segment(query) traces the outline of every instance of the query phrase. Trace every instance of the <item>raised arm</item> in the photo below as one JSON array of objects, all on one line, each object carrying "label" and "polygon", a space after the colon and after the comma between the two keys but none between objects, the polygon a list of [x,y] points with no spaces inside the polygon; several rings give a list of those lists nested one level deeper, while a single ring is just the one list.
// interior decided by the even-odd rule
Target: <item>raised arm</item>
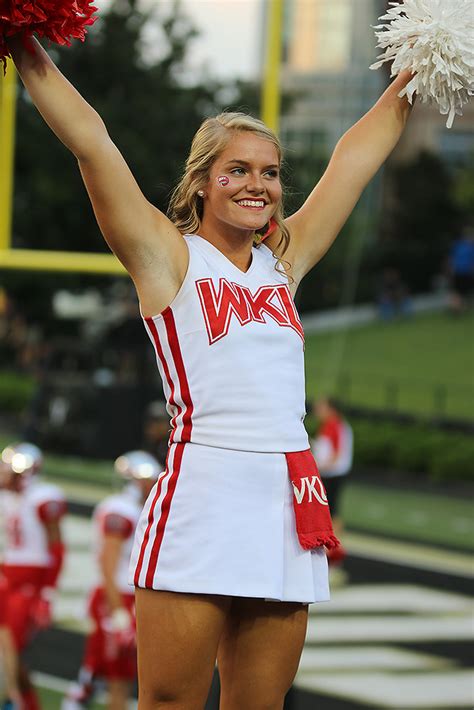
[{"label": "raised arm", "polygon": [[38,42],[34,41],[34,53],[26,51],[19,40],[13,39],[9,43],[18,72],[33,101],[47,123],[57,136],[76,157],[101,230],[108,244],[134,279],[144,308],[155,312],[168,304],[179,289],[187,267],[187,252],[184,240],[171,222],[145,198],[120,152],[111,139],[101,118],[57,68]]},{"label": "raised arm", "polygon": [[410,112],[410,106],[406,98],[399,99],[398,94],[410,79],[410,73],[404,72],[386,90],[374,106],[353,126],[344,134],[337,144],[325,173],[301,208],[286,220],[291,233],[291,242],[285,257],[292,265],[292,273],[297,283],[322,258],[336,237],[352,211],[365,187],[394,148],[403,130]]}]

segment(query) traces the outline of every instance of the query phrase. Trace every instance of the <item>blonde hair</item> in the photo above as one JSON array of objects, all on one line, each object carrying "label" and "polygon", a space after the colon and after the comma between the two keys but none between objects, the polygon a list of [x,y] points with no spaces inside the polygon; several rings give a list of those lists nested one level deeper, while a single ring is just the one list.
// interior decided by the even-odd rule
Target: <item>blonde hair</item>
[{"label": "blonde hair", "polygon": [[[178,229],[184,235],[198,232],[203,212],[203,199],[196,193],[206,187],[212,165],[228,144],[233,132],[249,132],[269,141],[275,146],[280,165],[282,161],[282,147],[275,133],[260,120],[241,112],[224,112],[216,116],[205,120],[195,134],[182,178],[172,193],[168,211],[168,215]],[[281,238],[277,248],[280,252],[280,257],[274,254],[277,261],[276,268],[287,272],[286,263],[281,257],[287,249],[290,241],[290,233],[284,222],[283,205],[281,201],[272,217],[280,230]],[[256,231],[255,244],[259,244],[267,226],[266,224],[262,229]]]}]

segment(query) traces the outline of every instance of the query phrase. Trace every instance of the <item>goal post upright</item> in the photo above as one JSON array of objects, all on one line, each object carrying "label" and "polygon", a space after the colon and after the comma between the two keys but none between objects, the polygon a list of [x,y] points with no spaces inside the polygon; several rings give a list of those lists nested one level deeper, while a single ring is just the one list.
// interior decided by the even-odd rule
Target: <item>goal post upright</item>
[{"label": "goal post upright", "polygon": [[12,212],[13,196],[14,156],[15,132],[16,95],[17,85],[16,71],[11,60],[7,60],[8,64],[6,73],[0,80],[0,251],[5,251],[11,249]]},{"label": "goal post upright", "polygon": [[284,0],[268,0],[268,15],[266,33],[265,54],[261,98],[261,117],[265,124],[278,134],[281,99],[280,82],[280,73],[282,49],[283,9]]}]

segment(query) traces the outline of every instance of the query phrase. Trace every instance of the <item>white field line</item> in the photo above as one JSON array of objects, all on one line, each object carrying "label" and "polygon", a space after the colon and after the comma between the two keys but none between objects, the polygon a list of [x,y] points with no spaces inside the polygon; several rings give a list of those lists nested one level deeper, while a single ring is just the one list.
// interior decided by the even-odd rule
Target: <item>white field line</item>
[{"label": "white field line", "polygon": [[467,553],[453,552],[427,545],[383,539],[374,536],[350,532],[344,536],[344,543],[350,553],[369,559],[392,562],[406,566],[447,574],[452,574],[463,577],[472,578],[474,571],[474,564],[473,557]]},{"label": "white field line", "polygon": [[[35,686],[56,692],[62,695],[66,693],[70,685],[70,681],[66,680],[47,674],[39,672],[34,672],[32,675],[32,679]],[[94,698],[94,702],[105,705],[107,698],[107,694],[101,690]],[[134,699],[129,701],[128,706],[128,710],[136,710],[137,706],[137,703]]]}]

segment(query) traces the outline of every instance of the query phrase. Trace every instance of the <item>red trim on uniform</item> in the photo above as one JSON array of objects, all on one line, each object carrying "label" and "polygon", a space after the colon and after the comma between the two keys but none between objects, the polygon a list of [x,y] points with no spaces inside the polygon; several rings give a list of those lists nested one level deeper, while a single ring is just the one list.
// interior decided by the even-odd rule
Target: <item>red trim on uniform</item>
[{"label": "red trim on uniform", "polygon": [[50,587],[56,587],[57,583],[63,564],[65,552],[65,545],[60,541],[54,541],[49,544],[48,548],[51,562],[45,574],[44,585]]},{"label": "red trim on uniform", "polygon": [[[172,464],[171,475],[165,475],[159,481],[154,499],[151,505],[148,517],[148,525],[142,543],[134,577],[134,583],[138,587],[145,553],[149,540],[156,506],[161,494],[164,479],[168,479],[168,488],[161,505],[160,515],[158,519],[151,552],[146,574],[145,585],[146,589],[152,587],[153,579],[174,493],[179,475],[184,448],[184,443],[191,441],[193,406],[174,317],[171,308],[167,307],[161,314],[165,326],[169,347],[178,378],[181,400],[184,406],[184,412],[182,418],[182,430],[180,434],[180,442],[176,444]],[[170,439],[170,445],[174,443],[174,437],[177,419],[183,411],[183,407],[175,401],[175,386],[162,349],[156,325],[152,318],[145,318],[153,336],[157,353],[162,365],[170,391],[170,403],[177,407],[178,411],[171,421],[172,431]],[[170,448],[167,458],[165,473],[169,473]]]},{"label": "red trim on uniform", "polygon": [[104,535],[109,535],[116,536],[124,540],[130,537],[134,531],[134,527],[132,521],[120,514],[111,512],[105,514],[100,521],[101,530]]},{"label": "red trim on uniform", "polygon": [[325,437],[330,440],[334,451],[335,455],[339,456],[341,452],[342,437],[343,431],[343,422],[341,418],[337,416],[334,416],[325,421],[320,430],[319,436]]},{"label": "red trim on uniform", "polygon": [[177,372],[180,388],[181,396],[185,409],[182,419],[183,430],[179,439],[183,442],[189,442],[191,437],[192,425],[192,416],[194,407],[192,402],[187,378],[178,337],[175,321],[171,308],[168,307],[162,314],[167,333],[168,340],[175,367]]},{"label": "red trim on uniform", "polygon": [[9,564],[5,563],[3,566],[3,576],[7,581],[9,589],[17,589],[25,586],[28,587],[35,587],[39,589],[44,585],[44,578],[47,570],[47,566],[41,565],[42,566],[27,565]]},{"label": "red trim on uniform", "polygon": [[67,502],[64,500],[49,500],[39,505],[37,509],[38,515],[41,521],[46,524],[57,522],[64,516],[67,511]]},{"label": "red trim on uniform", "polygon": [[156,529],[155,537],[149,561],[145,582],[145,588],[151,588],[153,584],[153,579],[157,564],[159,554],[164,535],[165,528],[169,514],[172,500],[181,468],[181,465],[185,444],[181,442],[177,444],[173,461],[173,467],[171,475],[168,480],[168,488],[161,506],[161,514]]},{"label": "red trim on uniform", "polygon": [[150,507],[148,518],[148,523],[142,542],[134,576],[134,585],[139,587],[139,579],[142,569],[145,552],[148,544],[151,528],[153,523],[155,507],[160,497],[163,480],[167,477],[169,472],[168,468],[168,464],[171,451],[171,445],[167,453],[165,468],[165,475],[162,475],[158,480],[156,493]]},{"label": "red trim on uniform", "polygon": [[171,423],[172,430],[170,438],[170,444],[173,443],[176,426],[175,421],[183,409],[179,406],[178,406],[175,400],[175,387],[169,369],[168,364],[164,355],[156,325],[152,317],[146,317],[145,321],[151,331],[156,351],[162,365],[168,386],[170,390],[170,395],[169,400],[170,404],[178,409],[176,415],[172,418]]}]

